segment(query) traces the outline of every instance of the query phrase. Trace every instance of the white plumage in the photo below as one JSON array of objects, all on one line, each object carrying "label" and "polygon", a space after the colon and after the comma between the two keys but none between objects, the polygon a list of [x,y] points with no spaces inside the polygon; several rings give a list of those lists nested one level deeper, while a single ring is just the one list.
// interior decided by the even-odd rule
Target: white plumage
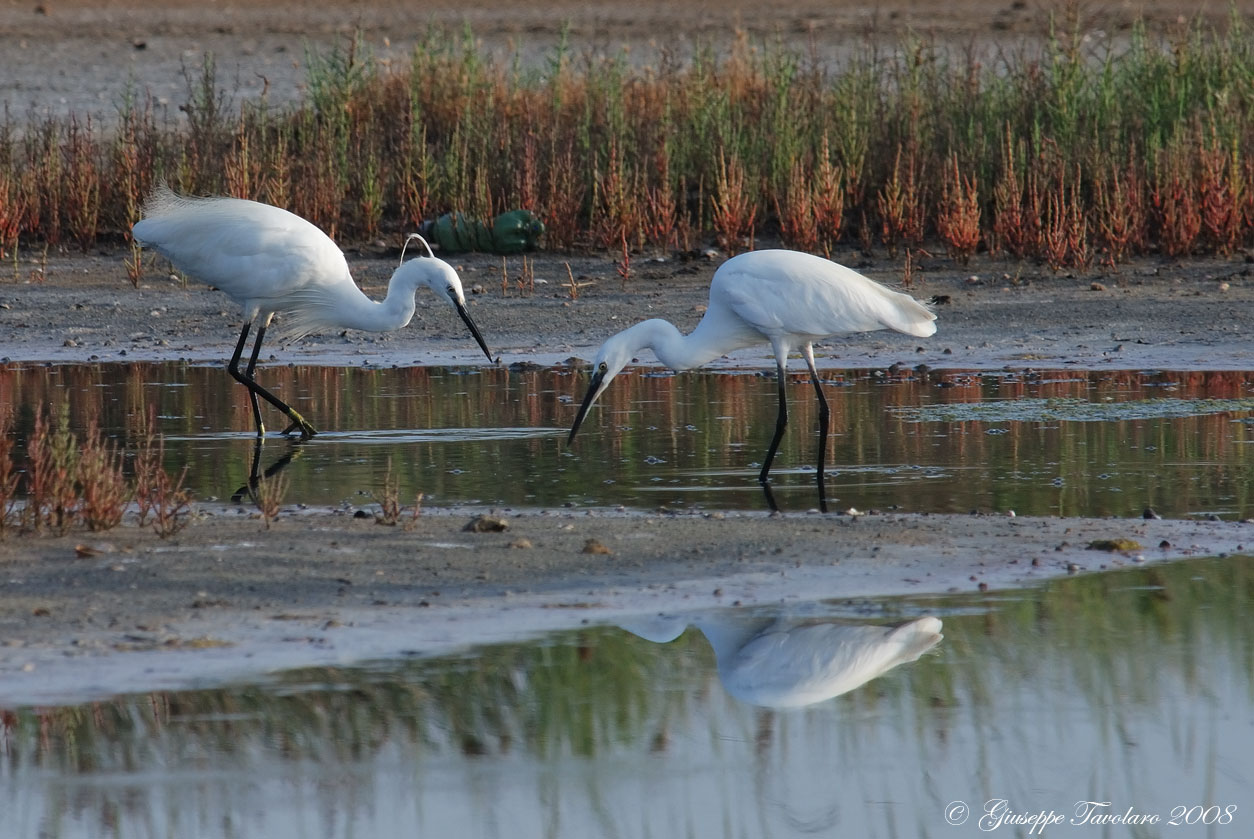
[{"label": "white plumage", "polygon": [[729,693],[739,699],[752,704],[779,708],[802,707],[846,693],[899,665],[916,660],[943,639],[941,621],[929,615],[896,627],[773,620],[757,624],[727,617],[714,617],[696,622],[715,650],[720,679]]},{"label": "white plumage", "polygon": [[[709,641],[715,653],[720,681],[731,696],[750,704],[776,708],[796,708],[820,702],[853,690],[903,663],[912,662],[943,640],[941,620],[928,615],[897,626],[863,625],[786,618],[756,617],[735,612],[713,612],[697,616],[693,621]],[[667,643],[679,637],[690,623],[687,617],[654,615],[641,617],[619,623],[620,627],[654,643]]]},{"label": "white plumage", "polygon": [[[595,357],[592,381],[569,434],[572,441],[590,407],[629,361],[642,350],[651,349],[661,363],[675,370],[691,369],[733,351],[765,342],[770,343],[776,356],[779,387],[779,411],[777,427],[758,479],[764,486],[787,421],[784,385],[788,355],[800,348],[809,366],[820,407],[820,444],[818,479],[821,506],[826,506],[823,476],[829,410],[814,365],[812,343],[832,336],[887,329],[925,338],[936,332],[935,315],[912,297],[889,289],[848,268],[818,256],[791,250],[765,250],[745,253],[726,261],[716,272],[711,283],[708,308],[694,331],[685,336],[670,322],[658,318],[641,322],[607,339]],[[768,502],[775,505],[768,488]]]},{"label": "white plumage", "polygon": [[[217,287],[243,307],[244,327],[227,371],[249,389],[259,436],[265,434],[256,397],[264,398],[292,419],[288,432],[299,428],[303,437],[313,436],[314,428],[286,404],[257,384],[252,377],[266,328],[275,314],[283,315],[283,334],[295,338],[320,330],[354,329],[379,332],[400,329],[409,323],[415,310],[415,291],[422,285],[448,298],[490,361],[490,351],[466,310],[462,283],[453,267],[429,254],[402,264],[392,275],[385,300],[372,302],[353,281],[343,254],[335,243],[312,223],[284,209],[257,202],[226,197],[196,198],[180,196],[163,186],[157,188],[145,205],[145,217],[133,226],[134,239],[166,256],[175,267],[197,280]],[[237,366],[250,330],[255,324],[257,333],[247,370],[241,373]]]}]

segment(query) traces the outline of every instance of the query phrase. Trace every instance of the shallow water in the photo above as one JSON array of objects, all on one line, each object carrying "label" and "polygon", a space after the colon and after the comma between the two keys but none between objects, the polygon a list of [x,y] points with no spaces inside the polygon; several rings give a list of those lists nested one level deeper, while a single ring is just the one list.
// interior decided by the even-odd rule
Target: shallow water
[{"label": "shallow water", "polygon": [[[256,461],[261,472],[282,464],[290,503],[367,505],[382,488],[390,465],[404,503],[421,491],[425,504],[469,503],[532,507],[581,506],[763,508],[756,475],[776,420],[774,377],[742,372],[667,374],[641,369],[617,379],[569,448],[564,439],[586,385],[587,375],[558,369],[414,368],[263,368],[258,378],[308,417],[322,432],[304,445],[271,436]],[[848,370],[829,372],[826,390],[833,413],[827,487],[833,506],[939,512],[993,511],[1074,516],[1139,515],[1147,505],[1166,517],[1214,514],[1235,519],[1253,515],[1254,374],[1236,372],[1074,371],[1003,372],[903,371]],[[168,468],[188,467],[188,481],[200,498],[228,498],[247,482],[255,451],[247,393],[218,367],[138,363],[126,365],[0,367],[0,404],[16,406],[19,441],[29,430],[34,406],[66,401],[76,429],[93,416],[122,444],[134,443],[150,406],[166,439]],[[813,507],[817,415],[809,383],[798,375],[790,385],[790,427],[772,472],[777,497],[785,510]],[[281,415],[266,408],[266,419],[279,430]]]},{"label": "shallow water", "polygon": [[[1004,798],[1014,812],[1056,811],[1071,819],[1078,800],[1111,802],[1110,812],[1160,816],[1160,825],[1143,830],[1062,825],[1044,835],[1246,836],[1254,811],[1254,625],[1247,613],[1254,581],[1247,557],[1199,560],[1059,580],[1038,588],[1001,594],[850,602],[838,598],[793,604],[788,611],[744,610],[625,621],[660,642],[688,623],[702,625],[662,644],[611,626],[585,626],[572,614],[568,631],[430,658],[420,649],[407,659],[276,674],[251,683],[127,696],[82,705],[4,710],[0,757],[4,835],[18,837],[155,837],[550,836],[977,836],[984,802]],[[787,710],[755,706],[734,697],[707,640],[747,619],[788,632],[805,623],[892,624],[927,614],[943,619],[944,640],[917,659],[834,698]],[[961,829],[945,823],[955,801],[975,809]],[[1027,828],[1002,827],[994,835],[1028,835]]]}]

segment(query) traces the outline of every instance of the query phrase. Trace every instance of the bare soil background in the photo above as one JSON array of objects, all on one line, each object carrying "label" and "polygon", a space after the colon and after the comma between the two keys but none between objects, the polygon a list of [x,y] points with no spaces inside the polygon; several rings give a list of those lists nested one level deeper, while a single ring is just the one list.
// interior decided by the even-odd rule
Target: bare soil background
[{"label": "bare soil background", "polygon": [[[1232,522],[1110,521],[934,516],[625,515],[510,511],[505,534],[469,534],[460,528],[477,510],[432,511],[407,528],[387,528],[328,511],[287,511],[270,530],[247,508],[204,505],[198,520],[170,541],[131,526],[101,535],[10,537],[0,543],[0,702],[47,701],[251,674],[274,668],[438,649],[637,613],[798,600],[1001,588],[1120,564],[1244,550],[1251,526]],[[834,61],[870,34],[888,43],[906,28],[936,33],[958,48],[996,49],[1041,38],[1052,4],[1034,2],[834,4],[805,0],[786,5],[685,2],[504,4],[468,2],[442,8],[395,3],[46,2],[5,0],[0,5],[0,99],[13,113],[109,115],[128,85],[151,90],[175,115],[187,88],[180,74],[212,50],[224,83],[242,97],[265,92],[279,102],[302,94],[304,49],[328,49],[360,30],[378,59],[399,61],[432,21],[455,25],[468,20],[488,53],[543,56],[568,20],[573,48],[632,49],[634,55],[732,39],[738,28],[812,45]],[[1057,275],[1037,265],[978,258],[967,266],[924,255],[910,292],[937,303],[939,334],[925,341],[882,332],[827,342],[819,351],[824,367],[923,363],[935,367],[1250,369],[1254,289],[1247,255],[1185,262],[1150,259],[1081,276]],[[156,263],[136,290],[127,282],[121,253],[102,251],[83,256],[29,254],[0,267],[0,355],[11,364],[177,359],[221,363],[238,334],[239,311],[224,295],[194,283],[185,285]],[[710,278],[721,259],[641,254],[626,286],[617,277],[613,254],[538,255],[535,294],[502,296],[499,257],[452,256],[471,295],[472,313],[502,363],[554,364],[591,356],[607,335],[645,317],[666,317],[687,331],[699,320]],[[272,349],[270,363],[360,365],[483,363],[448,306],[424,294],[415,323],[398,333],[327,335]],[[1079,3],[1095,41],[1120,36],[1138,14],[1164,30],[1197,13],[1222,23],[1226,3]],[[368,294],[381,297],[396,253],[385,246],[347,255]],[[900,258],[845,250],[832,256],[885,283],[901,282]],[[1125,556],[1088,551],[1090,539],[1132,537],[1146,548]],[[720,363],[770,367],[765,346]],[[587,285],[574,300],[566,286],[566,262]],[[593,536],[612,553],[582,553]]]},{"label": "bare soil background", "polygon": [[697,45],[724,46],[741,32],[755,40],[773,38],[803,48],[819,60],[835,62],[867,43],[896,47],[903,33],[912,32],[995,61],[999,54],[1038,44],[1048,34],[1051,17],[1064,22],[1076,12],[1087,48],[1118,47],[1138,19],[1153,32],[1177,32],[1190,20],[1223,27],[1232,7],[1243,15],[1254,11],[1254,0],[1138,2],[1131,0],[953,0],[943,3],[914,0],[855,3],[797,0],[784,3],[712,2],[705,0],[554,0],[535,4],[477,0],[455,3],[415,4],[401,0],[363,0],[335,3],[296,2],[246,3],[235,0],[0,0],[0,102],[16,115],[30,113],[111,118],[127,89],[149,92],[177,118],[179,104],[186,100],[185,69],[196,75],[207,52],[214,55],[221,85],[236,98],[267,94],[274,103],[290,102],[304,93],[306,52],[345,47],[358,32],[373,56],[383,62],[401,62],[434,25],[459,33],[468,25],[484,54],[539,62],[566,32],[573,53],[618,54],[624,47],[635,61],[649,62],[663,53],[685,58]]}]

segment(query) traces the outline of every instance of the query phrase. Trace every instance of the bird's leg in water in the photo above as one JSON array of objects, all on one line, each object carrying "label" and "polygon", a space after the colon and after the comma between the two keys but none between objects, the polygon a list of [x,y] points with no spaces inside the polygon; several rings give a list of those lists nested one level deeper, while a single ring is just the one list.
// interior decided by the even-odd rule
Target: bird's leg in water
[{"label": "bird's leg in water", "polygon": [[759,477],[759,481],[764,484],[767,482],[770,468],[787,425],[786,384],[786,370],[783,362],[777,362],[778,391],[779,407],[775,432],[764,461]]},{"label": "bird's leg in water", "polygon": [[817,463],[817,483],[820,511],[827,513],[827,502],[825,488],[824,472],[826,456],[826,447],[829,430],[829,407],[823,391],[819,375],[815,364],[811,347],[806,344],[805,355],[812,377],[812,381],[819,404],[819,434],[820,440]]},{"label": "bird's leg in water", "polygon": [[[292,430],[299,428],[303,439],[315,436],[316,430],[301,415],[280,399],[271,393],[239,369],[239,360],[249,335],[251,324],[246,322],[242,329],[239,341],[227,368],[232,377],[249,389],[251,395],[262,397],[293,420]],[[261,329],[254,347],[253,358],[259,353],[260,342],[265,330]],[[264,428],[259,419],[259,410],[257,418],[258,436],[264,436]]]},{"label": "bird's leg in water", "polygon": [[[245,373],[246,378],[255,382],[254,372],[259,355],[261,345],[265,332],[270,321],[269,316],[259,324],[255,341]],[[249,396],[256,426],[258,430],[259,438],[264,437],[264,423],[261,415],[257,393],[249,387]]]},{"label": "bird's leg in water", "polygon": [[771,513],[779,513],[780,511],[769,483],[763,481],[760,485]]}]

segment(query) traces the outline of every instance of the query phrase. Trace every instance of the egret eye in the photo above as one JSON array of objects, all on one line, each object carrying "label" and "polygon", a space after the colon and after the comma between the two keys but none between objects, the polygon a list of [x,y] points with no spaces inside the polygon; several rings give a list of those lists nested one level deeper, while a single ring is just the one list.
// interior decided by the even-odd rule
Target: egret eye
[{"label": "egret eye", "polygon": [[606,362],[602,362],[599,364],[598,371],[601,375],[602,374],[606,373],[608,369],[608,366]]}]

